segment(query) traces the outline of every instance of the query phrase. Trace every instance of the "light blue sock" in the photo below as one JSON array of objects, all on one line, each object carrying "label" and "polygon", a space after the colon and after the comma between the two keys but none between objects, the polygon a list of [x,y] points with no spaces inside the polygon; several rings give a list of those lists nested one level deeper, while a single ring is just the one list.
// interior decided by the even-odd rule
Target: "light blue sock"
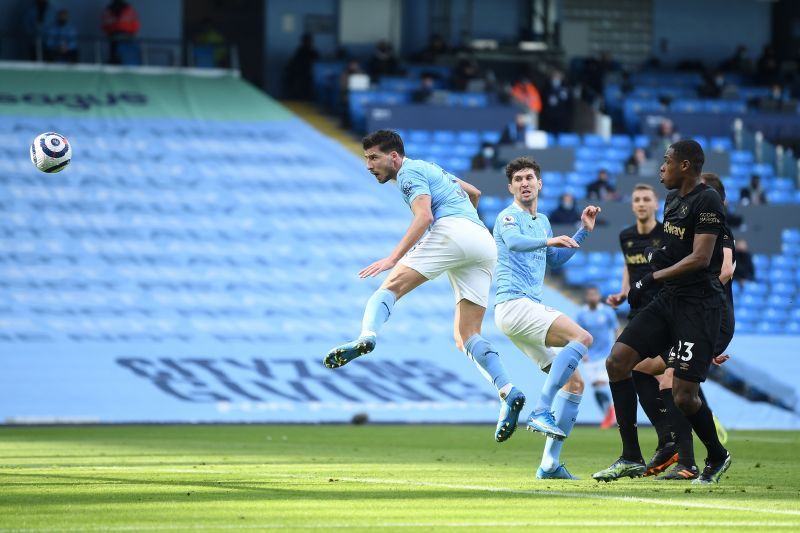
[{"label": "light blue sock", "polygon": [[556,394],[564,385],[577,367],[580,360],[587,353],[588,349],[585,345],[576,341],[571,341],[560,351],[554,359],[539,398],[534,409],[537,412],[545,410],[552,411],[552,406],[553,400]]},{"label": "light blue sock", "polygon": [[490,343],[478,334],[471,336],[465,343],[464,347],[466,354],[471,358],[485,378],[493,384],[498,391],[503,387],[511,382],[502,363],[499,356]]},{"label": "light blue sock", "polygon": [[[557,394],[553,404],[556,423],[561,430],[568,436],[574,426],[580,403],[582,399],[582,395],[567,392],[562,389]],[[560,465],[560,455],[564,440],[558,440],[547,437],[541,464],[542,469],[548,472],[552,471]]]},{"label": "light blue sock", "polygon": [[390,315],[397,298],[390,290],[381,288],[374,292],[367,302],[362,321],[362,329],[361,336],[370,335],[377,335],[382,325],[386,322]]}]

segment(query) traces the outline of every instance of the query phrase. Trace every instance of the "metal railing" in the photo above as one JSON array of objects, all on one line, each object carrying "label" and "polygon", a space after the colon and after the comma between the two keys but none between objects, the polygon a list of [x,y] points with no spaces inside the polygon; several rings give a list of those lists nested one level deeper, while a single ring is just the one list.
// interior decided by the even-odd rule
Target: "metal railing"
[{"label": "metal railing", "polygon": [[[237,46],[230,43],[209,45],[188,40],[150,39],[137,39],[126,41],[119,41],[120,45],[128,48],[131,53],[127,61],[122,63],[127,66],[147,66],[219,68],[239,71],[239,58]],[[14,60],[44,62],[64,62],[50,60],[42,36],[32,41],[18,35],[0,34],[0,60]],[[77,40],[77,63],[87,64],[111,64],[111,43],[107,38],[94,36],[79,36]]]},{"label": "metal railing", "polygon": [[767,141],[761,131],[751,131],[745,128],[741,119],[736,119],[733,124],[733,136],[736,149],[741,150],[751,150],[754,154],[755,162],[772,164],[775,170],[775,175],[794,178],[796,187],[800,187],[800,161],[794,154],[792,149]]}]

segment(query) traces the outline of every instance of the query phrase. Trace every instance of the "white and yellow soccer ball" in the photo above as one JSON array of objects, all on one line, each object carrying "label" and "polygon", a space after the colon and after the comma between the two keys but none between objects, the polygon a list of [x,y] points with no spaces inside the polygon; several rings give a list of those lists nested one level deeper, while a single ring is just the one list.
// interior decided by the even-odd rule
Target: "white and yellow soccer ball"
[{"label": "white and yellow soccer ball", "polygon": [[43,172],[50,173],[54,173],[62,171],[71,161],[72,153],[71,147],[67,138],[58,133],[52,132],[46,132],[37,136],[32,143],[30,149],[30,157],[32,162],[36,168]]}]

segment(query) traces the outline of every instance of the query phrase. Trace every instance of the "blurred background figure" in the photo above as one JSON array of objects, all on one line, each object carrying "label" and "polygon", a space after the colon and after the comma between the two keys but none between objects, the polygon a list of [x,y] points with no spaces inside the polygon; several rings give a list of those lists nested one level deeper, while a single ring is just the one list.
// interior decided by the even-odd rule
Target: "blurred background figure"
[{"label": "blurred background figure", "polygon": [[510,123],[504,128],[499,143],[503,144],[520,146],[524,146],[525,144],[527,132],[532,131],[533,129],[530,124],[530,117],[525,113],[518,113],[515,117],[514,121]]},{"label": "blurred background figure", "polygon": [[610,396],[608,375],[606,371],[605,363],[615,339],[619,324],[616,314],[611,307],[601,302],[600,290],[594,286],[588,286],[585,291],[584,299],[585,303],[575,318],[577,323],[592,335],[593,343],[582,360],[581,371],[586,382],[590,383],[594,391],[595,397],[601,412],[605,414],[600,426],[604,429],[610,428],[616,421],[613,404]]},{"label": "blurred background figure", "polygon": [[484,142],[481,146],[480,150],[476,155],[472,157],[470,164],[470,170],[487,170],[499,167],[497,159],[496,149],[492,143]]},{"label": "blurred background figure", "polygon": [[630,175],[647,176],[652,177],[657,175],[658,166],[656,161],[649,158],[645,149],[641,147],[637,147],[625,162],[625,174]]},{"label": "blurred background figure", "polygon": [[110,62],[113,64],[119,64],[123,63],[123,54],[121,49],[129,49],[125,45],[130,43],[135,37],[139,30],[141,25],[137,12],[129,3],[124,0],[112,0],[103,13],[102,22],[102,29],[109,39],[110,47]]},{"label": "blurred background figure", "polygon": [[313,63],[319,59],[320,55],[313,42],[313,35],[309,33],[304,33],[298,46],[286,67],[286,75],[285,79],[286,93],[286,98],[301,100],[310,100],[313,94],[312,71]]},{"label": "blurred background figure", "polygon": [[600,169],[598,171],[596,180],[588,184],[586,188],[587,200],[597,199],[600,200],[615,200],[619,199],[614,185],[609,180],[609,175],[607,169]]},{"label": "blurred background figure", "polygon": [[34,60],[40,59],[39,54],[43,53],[44,42],[46,30],[54,24],[56,17],[55,10],[50,4],[48,0],[30,0],[23,16],[23,29],[26,49],[27,51],[27,59]]},{"label": "blurred background figure", "polygon": [[446,41],[440,33],[433,33],[429,39],[428,46],[416,54],[413,59],[421,63],[428,63],[432,64],[436,63],[439,58],[448,54],[450,51]]},{"label": "blurred background figure", "polygon": [[766,194],[761,185],[761,179],[759,175],[753,174],[750,183],[747,187],[742,188],[740,192],[740,200],[743,205],[763,205],[767,203]]},{"label": "blurred background figure", "polygon": [[[221,67],[227,64],[227,54],[226,39],[222,32],[216,26],[212,18],[207,16],[203,18],[200,29],[194,38],[195,48],[195,66],[210,66]],[[198,56],[206,59],[206,61],[198,61]]]},{"label": "blurred background figure", "polygon": [[388,41],[382,40],[377,43],[373,52],[367,63],[367,71],[371,78],[373,83],[378,82],[381,77],[395,75],[400,73],[400,64],[399,60],[395,54],[392,46]]},{"label": "blurred background figure", "polygon": [[571,130],[573,107],[573,101],[571,91],[565,80],[564,74],[561,70],[553,69],[550,75],[549,81],[545,86],[542,92],[542,110],[540,118],[540,126],[544,131],[559,133]]},{"label": "blurred background figure", "polygon": [[552,225],[553,224],[574,224],[580,220],[580,214],[577,209],[574,197],[571,193],[565,192],[560,197],[558,206],[548,217]]},{"label": "blurred background figure", "polygon": [[735,243],[735,255],[736,267],[732,278],[741,285],[744,285],[744,281],[755,281],[756,277],[755,273],[755,269],[752,257],[748,249],[748,242],[744,239],[737,239]]},{"label": "blurred background figure", "polygon": [[69,15],[67,9],[62,9],[58,12],[55,24],[47,28],[45,42],[45,60],[55,62],[75,63],[78,59],[78,51],[77,30],[73,25],[69,23]]}]

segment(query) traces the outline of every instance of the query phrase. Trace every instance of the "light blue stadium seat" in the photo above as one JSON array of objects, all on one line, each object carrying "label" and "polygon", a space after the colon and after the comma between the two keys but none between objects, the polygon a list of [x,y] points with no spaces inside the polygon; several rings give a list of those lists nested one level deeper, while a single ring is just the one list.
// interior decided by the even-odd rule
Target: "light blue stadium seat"
[{"label": "light blue stadium seat", "polygon": [[428,143],[432,142],[432,133],[427,130],[415,130],[417,129],[408,131],[408,140],[417,143]]},{"label": "light blue stadium seat", "polygon": [[479,145],[481,142],[481,135],[479,131],[473,130],[462,130],[457,132],[457,139],[459,143],[466,144],[470,144]]},{"label": "light blue stadium seat", "polygon": [[456,142],[456,136],[455,132],[448,130],[434,130],[433,133],[433,142],[442,144],[446,143],[451,144]]},{"label": "light blue stadium seat", "polygon": [[548,186],[556,182],[562,182],[564,178],[561,172],[551,171],[542,171],[542,176],[543,184],[547,184]]},{"label": "light blue stadium seat", "polygon": [[792,307],[793,303],[793,298],[785,295],[775,294],[771,294],[767,300],[767,307],[765,310],[765,316],[771,310],[777,310],[781,311],[781,316],[788,313],[788,309]]},{"label": "light blue stadium seat", "polygon": [[765,283],[757,282],[745,282],[743,293],[748,294],[756,295],[760,295],[764,296],[768,294],[769,290],[767,285]]},{"label": "light blue stadium seat", "polygon": [[590,252],[587,254],[587,262],[591,265],[597,265],[606,266],[612,263],[611,253],[607,252],[599,252]]},{"label": "light blue stadium seat", "polygon": [[784,333],[790,335],[800,335],[800,321],[790,321],[785,323],[784,328]]},{"label": "light blue stadium seat", "polygon": [[[766,298],[762,295],[747,294],[743,294],[735,300],[736,305],[746,307],[760,308],[764,306],[766,302]],[[733,286],[738,287],[738,283]]]},{"label": "light blue stadium seat", "polygon": [[709,146],[712,150],[717,151],[721,151],[728,152],[732,150],[733,144],[731,139],[727,137],[711,137],[709,140]]},{"label": "light blue stadium seat", "polygon": [[497,144],[501,137],[501,132],[494,130],[485,130],[481,132],[481,137],[483,141],[489,142],[493,144]]},{"label": "light blue stadium seat", "polygon": [[795,199],[794,191],[788,190],[767,190],[767,198],[770,203],[779,204],[793,203]]},{"label": "light blue stadium seat", "polygon": [[558,145],[562,147],[577,147],[581,145],[581,140],[579,134],[569,133],[561,133],[558,137]]},{"label": "light blue stadium seat", "polygon": [[771,284],[770,289],[772,296],[779,296],[783,298],[794,296],[798,292],[797,287],[794,282],[793,272],[789,271],[789,275],[785,281],[776,282]]},{"label": "light blue stadium seat", "polygon": [[800,228],[784,228],[781,234],[783,242],[787,243],[800,244]]},{"label": "light blue stadium seat", "polygon": [[604,137],[600,135],[594,134],[583,134],[583,146],[591,146],[595,147],[606,146],[608,143]]},{"label": "light blue stadium seat", "polygon": [[754,159],[753,153],[751,151],[743,150],[735,150],[730,153],[731,162],[740,164],[745,163],[753,163]]},{"label": "light blue stadium seat", "polygon": [[783,321],[766,320],[757,323],[755,331],[760,334],[783,334]]},{"label": "light blue stadium seat", "polygon": [[629,135],[619,134],[613,134],[610,140],[610,144],[615,147],[623,148],[631,150],[634,143]]},{"label": "light blue stadium seat", "polygon": [[735,308],[735,316],[737,327],[740,321],[745,322],[753,322],[761,318],[761,314],[762,308],[745,307]]},{"label": "light blue stadium seat", "polygon": [[771,256],[770,264],[773,269],[788,269],[794,270],[797,266],[795,259],[791,257],[780,255]]},{"label": "light blue stadium seat", "polygon": [[757,174],[759,174],[762,178],[766,178],[774,176],[774,168],[772,164],[766,163],[757,163],[752,166],[752,171]]}]

